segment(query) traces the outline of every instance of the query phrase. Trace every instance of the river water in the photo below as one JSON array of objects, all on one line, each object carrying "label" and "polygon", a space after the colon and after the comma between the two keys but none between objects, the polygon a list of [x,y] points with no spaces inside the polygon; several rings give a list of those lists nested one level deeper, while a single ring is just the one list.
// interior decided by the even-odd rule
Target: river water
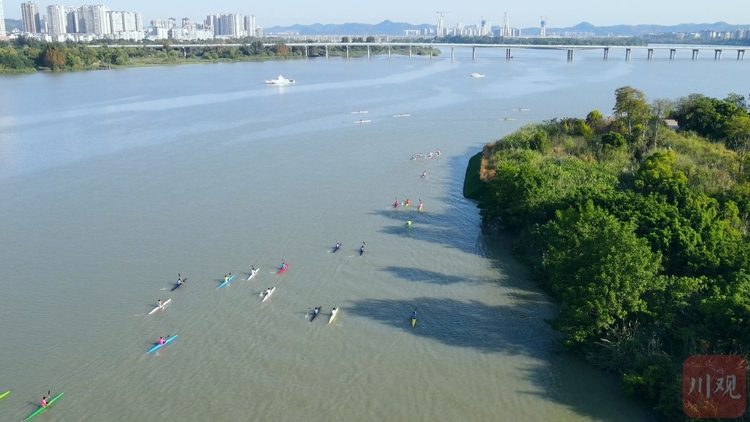
[{"label": "river water", "polygon": [[[650,409],[623,395],[616,379],[559,350],[558,338],[543,320],[554,316],[555,306],[527,277],[523,267],[511,258],[509,239],[482,234],[476,204],[461,197],[466,161],[482,147],[525,124],[555,117],[584,117],[592,108],[610,114],[616,88],[631,84],[651,98],[673,98],[695,92],[718,97],[745,89],[750,63],[732,60],[615,58],[603,62],[600,51],[577,53],[575,62],[566,62],[564,52],[515,51],[511,62],[483,49],[472,62],[470,49],[457,49],[456,58],[388,57],[177,66],[56,74],[17,75],[0,77],[0,322],[0,392],[13,391],[0,404],[0,420],[22,420],[49,390],[66,394],[37,420],[54,421],[258,420],[631,421],[653,420]],[[180,335],[157,353],[144,354],[160,336]],[[294,86],[274,87],[262,83],[280,74],[298,81]],[[147,316],[158,299],[173,299],[166,309]],[[309,323],[306,310],[321,305],[324,315]],[[409,160],[412,155],[439,150],[440,158]],[[261,303],[259,292],[270,286],[278,287],[270,299]],[[188,279],[185,287],[169,292],[179,273]],[[216,288],[228,272],[239,275],[227,287]],[[412,207],[393,209],[395,199],[410,199]],[[336,305],[342,310],[330,325],[327,314]],[[420,322],[412,329],[409,318],[416,306]],[[291,265],[284,275],[275,274],[283,260]],[[261,269],[255,279],[246,280],[252,265]],[[471,72],[486,73],[486,79],[469,78]],[[367,250],[362,257],[356,250],[365,241]]]}]

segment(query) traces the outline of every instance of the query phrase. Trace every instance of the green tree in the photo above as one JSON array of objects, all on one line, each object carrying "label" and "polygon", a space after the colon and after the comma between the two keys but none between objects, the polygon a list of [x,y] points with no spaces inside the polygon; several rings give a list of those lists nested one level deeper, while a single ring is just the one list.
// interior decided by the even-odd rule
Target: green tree
[{"label": "green tree", "polygon": [[633,129],[634,125],[638,124],[642,124],[648,121],[649,111],[649,107],[644,93],[629,86],[625,86],[617,89],[615,92],[615,105],[613,109],[615,118],[622,122],[623,126],[627,128],[628,140],[635,140],[635,135]]},{"label": "green tree", "polygon": [[542,237],[548,240],[543,266],[549,288],[561,302],[560,313],[550,324],[565,335],[565,345],[572,347],[582,347],[599,338],[608,328],[648,311],[643,295],[655,286],[655,278],[660,266],[661,254],[652,252],[646,240],[636,237],[634,223],[624,223],[589,201],[578,209],[569,208],[556,213],[555,219],[544,225],[540,232]]}]

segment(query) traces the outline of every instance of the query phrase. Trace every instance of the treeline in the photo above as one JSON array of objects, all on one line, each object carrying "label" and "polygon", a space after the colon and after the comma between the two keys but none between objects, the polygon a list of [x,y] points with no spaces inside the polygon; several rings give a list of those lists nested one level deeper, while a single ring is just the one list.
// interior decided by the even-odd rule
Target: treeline
[{"label": "treeline", "polygon": [[[682,362],[692,354],[737,354],[747,359],[750,345],[750,248],[747,241],[750,212],[750,167],[746,165],[750,143],[750,118],[744,97],[733,94],[722,100],[695,94],[674,101],[659,99],[648,102],[643,93],[628,86],[616,90],[612,118],[605,119],[599,111],[592,111],[585,119],[567,118],[530,125],[487,146],[477,157],[482,189],[466,188],[476,192],[484,225],[516,233],[515,254],[530,267],[533,278],[561,303],[558,315],[548,323],[562,334],[564,346],[585,356],[594,365],[621,374],[624,390],[647,401],[663,420],[679,421],[688,419],[682,408]],[[678,120],[680,133],[664,127],[665,116]],[[467,185],[473,179],[467,171]]]},{"label": "treeline", "polygon": [[529,38],[504,37],[496,36],[492,37],[488,36],[479,37],[459,36],[451,36],[447,37],[435,38],[435,42],[442,43],[490,44],[534,45],[596,45],[619,46],[644,46],[648,45],[649,40],[636,37],[605,37],[583,38],[551,38],[547,37],[543,38],[539,37]]},{"label": "treeline", "polygon": [[[149,47],[145,44],[134,47],[93,47],[89,45],[75,42],[55,43],[41,42],[35,39],[21,37],[10,42],[0,42],[0,73],[27,73],[39,70],[66,71],[101,69],[121,67],[189,63],[209,61],[249,61],[303,58],[309,56],[325,56],[325,48],[311,44],[306,54],[305,47],[291,47],[280,41],[270,46],[264,46],[262,41],[257,39],[241,46],[206,46],[185,48],[178,45],[162,44],[159,48]],[[356,57],[366,55],[366,47],[350,47],[350,56]],[[330,48],[329,55],[346,55],[346,47]],[[370,47],[371,54],[387,54],[387,47]],[[391,49],[393,54],[408,54],[408,47]],[[429,50],[413,47],[413,54],[430,54]],[[432,55],[440,54],[438,50],[433,50]]]}]

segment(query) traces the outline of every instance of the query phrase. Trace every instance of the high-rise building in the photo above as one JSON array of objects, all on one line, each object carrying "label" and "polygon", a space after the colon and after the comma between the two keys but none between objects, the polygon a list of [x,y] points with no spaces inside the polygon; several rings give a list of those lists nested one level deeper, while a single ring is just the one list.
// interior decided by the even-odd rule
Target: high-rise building
[{"label": "high-rise building", "polygon": [[6,30],[5,26],[4,17],[3,5],[2,0],[0,0],[0,37],[4,37],[6,34]]},{"label": "high-rise building", "polygon": [[110,25],[110,29],[113,34],[120,32],[124,32],[123,12],[109,11],[107,14],[109,18]]},{"label": "high-rise building", "polygon": [[72,7],[65,7],[66,19],[66,32],[70,34],[75,34],[81,32],[79,26],[79,9]]},{"label": "high-rise building", "polygon": [[244,19],[245,21],[245,27],[246,35],[250,37],[255,37],[256,29],[255,16],[253,15],[245,15]]},{"label": "high-rise building", "polygon": [[21,4],[22,11],[22,15],[23,31],[27,33],[36,33],[40,32],[40,19],[38,7],[35,3],[31,2]]},{"label": "high-rise building", "polygon": [[51,5],[47,7],[47,11],[49,27],[48,30],[51,35],[58,35],[65,34],[66,30],[67,20],[64,6],[58,5]]},{"label": "high-rise building", "polygon": [[540,37],[546,37],[546,17],[542,16],[541,18],[541,22]]}]

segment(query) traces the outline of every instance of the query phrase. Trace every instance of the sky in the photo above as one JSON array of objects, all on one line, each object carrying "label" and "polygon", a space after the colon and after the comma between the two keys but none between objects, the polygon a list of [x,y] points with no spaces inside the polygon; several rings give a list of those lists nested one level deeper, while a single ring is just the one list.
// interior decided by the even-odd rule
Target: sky
[{"label": "sky", "polygon": [[[151,19],[172,17],[178,20],[187,17],[196,22],[203,21],[207,14],[222,13],[254,14],[260,27],[319,24],[362,23],[375,24],[385,20],[415,24],[436,24],[439,11],[443,11],[445,26],[477,24],[483,17],[493,25],[502,25],[503,15],[506,11],[512,28],[539,27],[540,16],[547,17],[547,27],[566,27],[585,22],[598,26],[648,24],[671,25],[682,23],[712,23],[721,21],[746,26],[750,23],[750,0],[720,0],[715,3],[708,3],[703,0],[636,0],[604,2],[600,0],[530,0],[501,3],[496,0],[475,0],[468,3],[454,0],[412,0],[405,2],[398,0],[359,1],[327,0],[318,1],[298,0],[280,0],[252,2],[245,0],[183,0],[179,1],[127,0],[95,0],[72,2],[36,1],[41,13],[50,3],[77,6],[84,4],[102,4],[113,10],[140,12],[147,27]],[[3,4],[6,18],[20,19],[20,0],[0,0]]]}]

